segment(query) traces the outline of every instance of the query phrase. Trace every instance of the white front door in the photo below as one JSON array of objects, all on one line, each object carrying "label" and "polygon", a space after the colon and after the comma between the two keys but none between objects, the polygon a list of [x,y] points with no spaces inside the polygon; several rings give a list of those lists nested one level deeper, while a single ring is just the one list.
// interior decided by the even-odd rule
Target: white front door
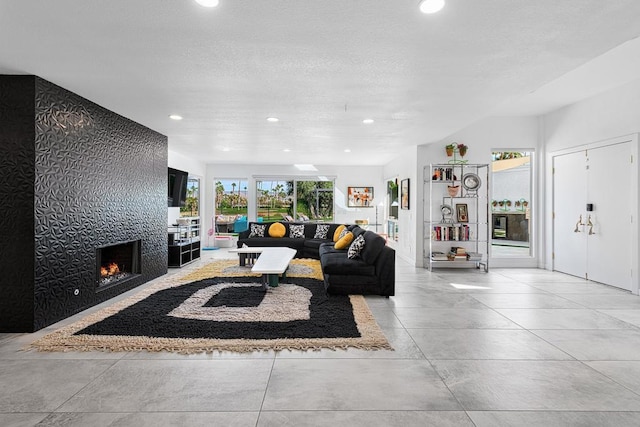
[{"label": "white front door", "polygon": [[588,253],[588,279],[625,289],[631,290],[632,251],[631,240],[631,144],[627,142],[603,147],[587,151],[588,163],[587,203],[593,203],[593,212],[587,212],[587,220],[591,219],[593,225],[592,234],[589,234],[590,226],[586,229]]},{"label": "white front door", "polygon": [[624,289],[631,290],[632,280],[632,233],[631,228],[632,206],[632,182],[631,143],[626,142],[565,154],[553,156],[553,199],[554,223],[553,236],[554,270]]},{"label": "white front door", "polygon": [[553,160],[553,182],[554,244],[553,257],[555,270],[586,279],[587,273],[587,254],[586,235],[583,224],[587,221],[584,215],[587,196],[587,173],[585,151],[555,156]]}]

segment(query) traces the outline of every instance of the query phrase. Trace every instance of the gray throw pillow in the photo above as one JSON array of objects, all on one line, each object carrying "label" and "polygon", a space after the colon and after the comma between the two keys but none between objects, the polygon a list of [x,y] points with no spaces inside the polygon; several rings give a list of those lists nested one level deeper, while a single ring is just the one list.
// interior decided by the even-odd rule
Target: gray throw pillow
[{"label": "gray throw pillow", "polygon": [[249,237],[248,235],[249,238],[258,237],[263,237],[265,236],[266,224],[263,225],[259,224],[251,224],[251,231]]},{"label": "gray throw pillow", "polygon": [[360,235],[354,239],[349,248],[347,253],[347,257],[350,259],[355,259],[359,257],[365,245],[365,241],[364,236]]},{"label": "gray throw pillow", "polygon": [[297,225],[294,224],[290,225],[290,238],[304,238],[304,225]]},{"label": "gray throw pillow", "polygon": [[327,239],[328,232],[330,227],[330,225],[326,224],[318,224],[316,227],[315,236],[314,234],[314,239]]}]

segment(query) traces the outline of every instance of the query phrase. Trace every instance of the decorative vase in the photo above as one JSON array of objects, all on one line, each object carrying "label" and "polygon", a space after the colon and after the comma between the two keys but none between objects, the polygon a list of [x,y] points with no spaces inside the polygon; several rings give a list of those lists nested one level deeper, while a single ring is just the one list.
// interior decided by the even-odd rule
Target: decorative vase
[{"label": "decorative vase", "polygon": [[461,186],[458,185],[454,186],[447,186],[447,190],[450,197],[456,197],[458,194],[460,187]]},{"label": "decorative vase", "polygon": [[449,157],[453,156],[453,150],[454,152],[453,148],[446,147],[446,153],[448,157]]},{"label": "decorative vase", "polygon": [[461,157],[464,157],[467,151],[467,148],[465,147],[461,147],[463,148],[459,148],[459,153]]}]

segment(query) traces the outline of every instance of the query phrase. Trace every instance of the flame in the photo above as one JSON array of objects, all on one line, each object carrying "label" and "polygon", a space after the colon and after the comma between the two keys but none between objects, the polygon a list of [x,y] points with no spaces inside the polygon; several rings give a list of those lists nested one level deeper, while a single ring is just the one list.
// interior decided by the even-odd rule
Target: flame
[{"label": "flame", "polygon": [[119,273],[120,271],[118,265],[115,263],[110,263],[107,267],[101,266],[100,271],[101,277],[113,276],[114,275]]}]

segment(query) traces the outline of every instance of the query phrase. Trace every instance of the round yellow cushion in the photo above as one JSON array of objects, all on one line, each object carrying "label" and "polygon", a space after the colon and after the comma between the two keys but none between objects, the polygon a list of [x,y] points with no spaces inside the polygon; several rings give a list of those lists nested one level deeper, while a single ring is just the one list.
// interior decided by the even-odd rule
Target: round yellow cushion
[{"label": "round yellow cushion", "polygon": [[270,237],[279,238],[281,238],[285,236],[286,230],[285,226],[281,223],[277,222],[270,225],[269,230],[268,232]]},{"label": "round yellow cushion", "polygon": [[337,242],[341,233],[346,227],[345,225],[341,225],[339,226],[338,226],[334,233],[333,238],[333,242]]},{"label": "round yellow cushion", "polygon": [[354,238],[354,236],[352,232],[347,232],[344,236],[335,243],[335,249],[347,249],[350,245],[352,242]]}]

